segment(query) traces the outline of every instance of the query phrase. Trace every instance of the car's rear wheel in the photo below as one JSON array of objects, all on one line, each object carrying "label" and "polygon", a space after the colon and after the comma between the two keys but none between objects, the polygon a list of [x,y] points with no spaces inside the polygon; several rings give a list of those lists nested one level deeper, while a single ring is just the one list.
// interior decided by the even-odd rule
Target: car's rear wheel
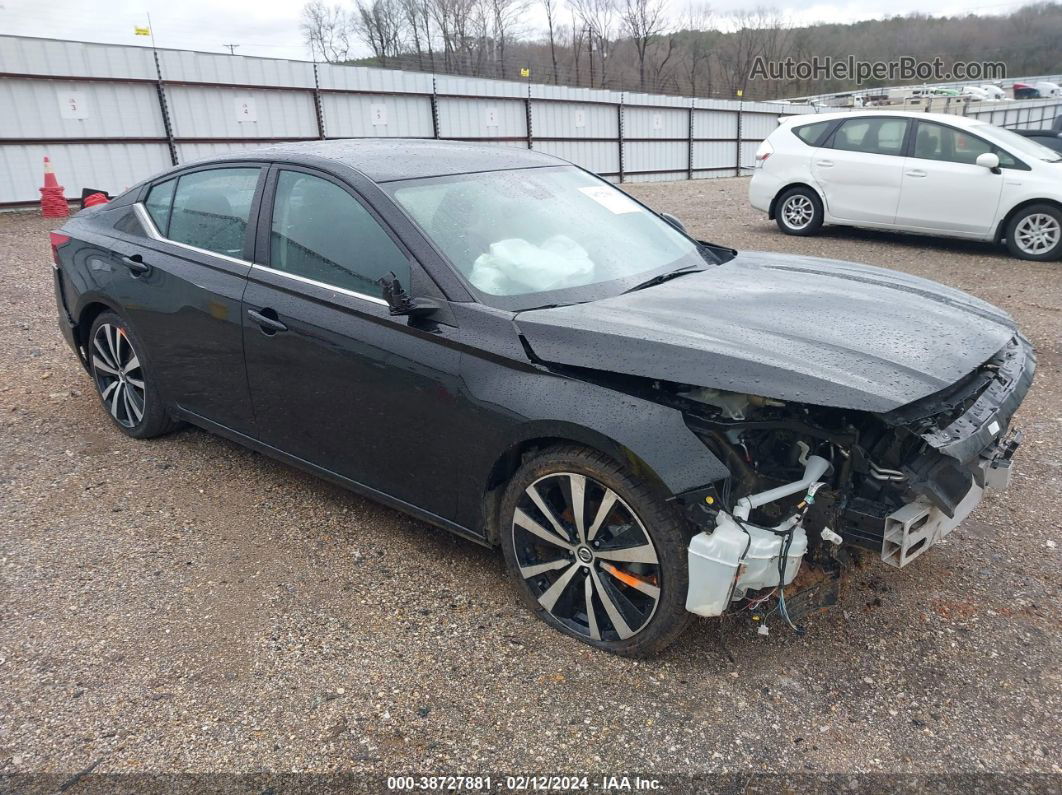
[{"label": "car's rear wheel", "polygon": [[815,191],[806,187],[795,187],[784,192],[778,199],[775,212],[776,223],[783,232],[790,235],[804,236],[813,234],[821,228],[823,221],[823,209],[821,201]]},{"label": "car's rear wheel", "polygon": [[576,447],[558,447],[539,452],[525,461],[509,483],[503,499],[501,538],[505,559],[525,602],[546,623],[590,645],[627,656],[647,656],[659,651],[679,636],[691,616],[684,609],[688,579],[686,553],[689,537],[679,516],[643,482],[634,480],[623,468],[602,454]]},{"label": "car's rear wheel", "polygon": [[149,365],[145,358],[144,348],[136,334],[124,319],[112,312],[103,312],[95,319],[90,330],[88,351],[92,376],[104,407],[114,424],[124,433],[135,438],[149,438],[170,432],[176,425],[166,411],[156,385],[152,379]]},{"label": "car's rear wheel", "polygon": [[1008,249],[1015,256],[1022,259],[1037,261],[1050,261],[1062,258],[1062,211],[1052,205],[1044,204],[1036,204],[1022,209],[1009,222],[1006,233]]}]

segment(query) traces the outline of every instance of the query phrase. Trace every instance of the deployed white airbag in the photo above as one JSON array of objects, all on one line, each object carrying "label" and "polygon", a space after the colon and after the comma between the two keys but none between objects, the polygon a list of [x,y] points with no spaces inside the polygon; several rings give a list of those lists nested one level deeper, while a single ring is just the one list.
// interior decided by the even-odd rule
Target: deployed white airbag
[{"label": "deployed white airbag", "polygon": [[468,278],[476,288],[493,295],[516,295],[560,289],[591,283],[594,276],[594,264],[584,248],[566,235],[554,235],[538,246],[524,239],[514,238],[491,243],[489,252],[480,255],[473,264]]}]

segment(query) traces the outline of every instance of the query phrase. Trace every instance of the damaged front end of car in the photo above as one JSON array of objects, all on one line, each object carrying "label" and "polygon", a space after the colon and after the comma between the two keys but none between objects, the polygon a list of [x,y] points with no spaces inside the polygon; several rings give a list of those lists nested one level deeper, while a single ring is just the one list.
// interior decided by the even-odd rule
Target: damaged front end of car
[{"label": "damaged front end of car", "polygon": [[[750,608],[756,618],[767,603],[792,625],[785,589],[799,577],[817,587],[824,580],[812,571],[836,576],[856,548],[873,551],[887,565],[904,567],[951,532],[979,504],[985,489],[1007,487],[1012,456],[1021,442],[1021,433],[1010,429],[1010,421],[1029,388],[1036,367],[1030,342],[1017,333],[1006,346],[966,377],[945,390],[886,413],[813,406],[771,398],[656,382],[654,389],[682,408],[688,426],[729,469],[729,478],[676,497],[698,530],[688,547],[689,587],[686,608],[699,616],[718,616],[735,609]],[[809,607],[829,602],[832,589],[806,600]]]}]

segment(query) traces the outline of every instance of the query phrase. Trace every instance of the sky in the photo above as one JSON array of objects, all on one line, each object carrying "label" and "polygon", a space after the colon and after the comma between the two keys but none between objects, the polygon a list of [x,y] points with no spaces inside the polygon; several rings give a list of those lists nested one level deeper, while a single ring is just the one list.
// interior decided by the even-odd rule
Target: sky
[{"label": "sky", "polygon": [[[150,39],[134,35],[134,27],[147,25],[149,13],[158,47],[227,52],[226,44],[239,44],[235,54],[308,60],[309,53],[301,39],[299,21],[303,0],[182,0],[165,4],[150,0],[115,0],[84,2],[73,0],[0,0],[0,34],[22,35],[137,45],[150,45]],[[851,22],[887,15],[860,2],[809,0],[765,0],[762,5],[776,8],[794,24],[809,24],[822,21]],[[974,13],[985,15],[1007,13],[1030,0],[964,4],[955,0],[893,0],[888,6],[888,16],[916,12],[943,15]],[[727,14],[750,6],[737,0],[718,0],[709,3],[717,22]],[[533,10],[527,15],[529,32],[544,28],[544,19],[535,0],[531,0]],[[689,0],[670,0],[674,16],[679,16]],[[363,46],[356,55],[367,55],[369,50]]]}]

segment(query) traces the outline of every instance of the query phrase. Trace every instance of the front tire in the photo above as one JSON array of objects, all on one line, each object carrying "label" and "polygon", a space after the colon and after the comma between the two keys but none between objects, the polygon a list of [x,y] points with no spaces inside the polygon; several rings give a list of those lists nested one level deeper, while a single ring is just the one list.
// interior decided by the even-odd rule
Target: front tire
[{"label": "front tire", "polygon": [[684,609],[688,583],[686,552],[690,535],[671,505],[659,497],[647,484],[631,477],[625,469],[600,453],[577,447],[560,447],[543,450],[526,459],[506,488],[501,507],[501,541],[506,562],[523,600],[536,615],[556,629],[594,647],[625,656],[644,657],[659,652],[678,637],[692,616]]},{"label": "front tire", "polygon": [[145,357],[144,347],[135,332],[126,321],[114,312],[103,312],[95,320],[90,328],[88,349],[91,373],[104,407],[113,423],[126,435],[140,439],[156,437],[171,431],[177,426],[167,412],[152,376],[151,367]]},{"label": "front tire", "polygon": [[823,224],[824,213],[822,203],[815,191],[806,187],[794,187],[782,193],[777,201],[775,215],[776,222],[781,231],[788,235],[801,236],[808,236],[817,232]]},{"label": "front tire", "polygon": [[1052,261],[1062,258],[1062,212],[1057,207],[1047,204],[1036,204],[1022,209],[1009,222],[1006,230],[1007,246],[1012,255],[1021,259],[1035,261]]}]

